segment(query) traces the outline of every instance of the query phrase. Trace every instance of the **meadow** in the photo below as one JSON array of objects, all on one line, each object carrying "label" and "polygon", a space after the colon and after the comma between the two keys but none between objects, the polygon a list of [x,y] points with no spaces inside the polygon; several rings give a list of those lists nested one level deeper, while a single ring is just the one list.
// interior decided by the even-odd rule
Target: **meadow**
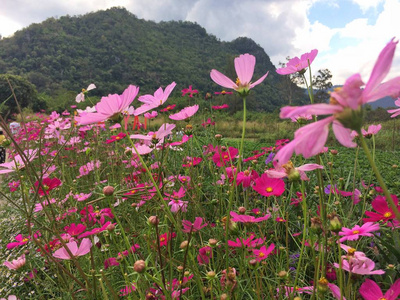
[{"label": "meadow", "polygon": [[[278,115],[246,112],[246,98],[268,75],[252,82],[255,57],[246,53],[234,59],[238,79],[234,82],[216,70],[211,70],[211,79],[222,87],[232,89],[243,101],[242,119],[196,103],[196,91],[190,87],[181,92],[188,105],[179,111],[168,97],[175,87],[174,82],[153,94],[139,95],[139,88],[131,84],[121,95],[108,95],[95,104],[95,110],[78,111],[75,105],[61,113],[20,115],[21,127],[16,135],[11,133],[6,122],[1,118],[1,127],[6,128],[8,161],[0,165],[2,209],[0,232],[1,259],[0,296],[6,299],[337,299],[395,300],[400,293],[399,206],[398,201],[400,156],[398,129],[395,118],[376,124],[369,124],[365,104],[384,96],[400,93],[400,77],[380,85],[391,66],[396,44],[392,39],[383,49],[365,86],[356,76],[350,78],[341,89],[333,92],[329,104],[314,104],[312,87],[308,87],[311,104],[301,107],[283,107]],[[289,63],[277,73],[298,72],[305,74],[317,54],[312,51]],[[75,98],[78,103],[90,103],[90,86]]]}]

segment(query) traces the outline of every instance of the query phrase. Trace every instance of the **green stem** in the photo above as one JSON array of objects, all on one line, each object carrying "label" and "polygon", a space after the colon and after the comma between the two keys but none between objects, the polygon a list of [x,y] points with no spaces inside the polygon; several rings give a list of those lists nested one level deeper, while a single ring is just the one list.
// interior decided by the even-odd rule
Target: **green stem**
[{"label": "green stem", "polygon": [[385,196],[388,202],[389,206],[394,213],[396,217],[397,220],[400,221],[400,213],[395,204],[381,175],[375,163],[370,151],[369,150],[364,138],[360,130],[359,129],[358,134],[360,139],[361,145],[372,168],[374,172],[378,182],[380,186],[383,190]]}]

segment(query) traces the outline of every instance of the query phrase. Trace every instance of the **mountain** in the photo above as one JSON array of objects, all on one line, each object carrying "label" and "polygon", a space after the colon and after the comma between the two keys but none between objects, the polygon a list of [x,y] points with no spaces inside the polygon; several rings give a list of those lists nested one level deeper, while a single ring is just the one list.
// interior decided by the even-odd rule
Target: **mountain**
[{"label": "mountain", "polygon": [[58,19],[50,18],[40,24],[33,24],[26,28],[17,32],[12,37],[0,39],[0,72],[23,76],[35,85],[38,91],[50,95],[57,95],[64,91],[72,91],[76,93],[93,82],[98,86],[92,93],[99,96],[111,93],[120,93],[130,84],[140,85],[141,93],[152,93],[160,86],[165,86],[174,81],[178,84],[175,93],[190,85],[204,93],[222,89],[212,82],[209,75],[211,69],[217,69],[232,78],[236,76],[233,63],[234,56],[244,53],[253,54],[257,60],[254,78],[258,78],[269,71],[269,75],[262,85],[257,86],[249,100],[249,108],[254,110],[271,111],[287,103],[287,90],[293,91],[294,103],[301,101],[303,96],[299,88],[275,73],[275,68],[265,51],[251,39],[242,37],[230,42],[222,42],[195,23],[183,21],[174,21],[157,23],[140,19],[123,8],[112,8],[107,10],[90,13],[82,16],[63,16]]}]

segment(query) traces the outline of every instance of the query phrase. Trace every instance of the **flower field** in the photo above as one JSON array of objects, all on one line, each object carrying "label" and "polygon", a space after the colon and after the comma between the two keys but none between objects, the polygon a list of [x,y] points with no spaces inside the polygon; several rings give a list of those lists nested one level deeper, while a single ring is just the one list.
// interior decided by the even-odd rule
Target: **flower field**
[{"label": "flower field", "polygon": [[[92,84],[76,97],[76,102],[91,106],[82,111],[73,106],[60,113],[23,117],[19,131],[11,134],[4,119],[0,119],[7,136],[2,145],[7,147],[8,161],[0,165],[2,207],[0,253],[2,259],[0,293],[1,299],[342,299],[393,300],[400,294],[399,173],[400,158],[397,152],[376,150],[375,144],[379,137],[380,125],[364,126],[363,105],[387,96],[399,97],[400,93],[400,77],[383,82],[390,69],[397,44],[393,39],[381,51],[368,81],[364,83],[359,74],[352,75],[341,88],[332,92],[330,102],[314,104],[312,86],[308,86],[311,104],[300,107],[282,107],[280,118],[290,118],[299,125],[292,139],[279,139],[272,143],[251,143],[246,140],[246,97],[268,78],[268,73],[252,81],[256,58],[246,53],[234,59],[237,79],[231,79],[215,69],[210,71],[211,80],[226,90],[219,94],[237,93],[243,100],[243,119],[238,142],[227,141],[218,132],[218,120],[205,114],[192,96],[200,92],[190,86],[181,92],[192,103],[178,112],[168,100],[176,85],[175,81],[151,94],[142,95],[138,86],[130,85],[120,94],[109,94],[96,103],[90,103],[90,90],[97,88]],[[318,51],[312,50],[277,70],[281,76],[298,72],[305,80]],[[333,148],[326,147],[330,126],[335,137],[342,146]],[[150,124],[155,118],[160,125],[150,132]],[[392,110],[393,118],[399,114],[399,110]]]}]

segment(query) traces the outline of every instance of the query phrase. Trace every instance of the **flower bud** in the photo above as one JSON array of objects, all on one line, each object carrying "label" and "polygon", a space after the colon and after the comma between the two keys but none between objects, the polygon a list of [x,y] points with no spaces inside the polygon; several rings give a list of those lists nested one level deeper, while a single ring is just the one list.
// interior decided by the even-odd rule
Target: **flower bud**
[{"label": "flower bud", "polygon": [[218,240],[216,239],[210,238],[212,239],[208,239],[210,240],[208,241],[210,246],[216,246],[218,242]]},{"label": "flower bud", "polygon": [[329,230],[333,232],[338,233],[342,228],[342,222],[339,216],[334,212],[332,213],[327,215],[328,218],[330,222],[330,226]]},{"label": "flower bud", "polygon": [[134,263],[134,271],[136,271],[138,273],[143,273],[145,271],[146,267],[146,262],[143,260],[139,260]]},{"label": "flower bud", "polygon": [[332,149],[331,151],[330,149],[330,153],[334,156],[336,156],[338,154],[338,150],[336,150]]},{"label": "flower bud", "polygon": [[246,210],[246,208],[244,207],[240,207],[239,206],[238,211],[240,214],[245,214]]},{"label": "flower bud", "polygon": [[114,191],[114,187],[110,186],[107,186],[103,188],[103,193],[105,196],[109,196],[113,195]]},{"label": "flower bud", "polygon": [[323,294],[327,292],[328,290],[328,283],[329,283],[327,279],[325,277],[321,277],[321,278],[318,282],[318,292]]},{"label": "flower bud", "polygon": [[111,223],[105,228],[110,232],[114,231],[115,227],[115,225]]},{"label": "flower bud", "polygon": [[214,279],[216,275],[217,274],[213,271],[209,271],[206,276],[207,276],[207,279],[211,280],[209,279]]},{"label": "flower bud", "polygon": [[180,245],[180,249],[184,249],[187,248],[188,244],[189,246],[189,242],[187,240],[183,241]]},{"label": "flower bud", "polygon": [[318,217],[314,217],[312,218],[311,219],[311,229],[314,233],[319,234],[321,234],[323,230],[322,226],[322,222],[320,218]]},{"label": "flower bud", "polygon": [[218,141],[222,139],[222,135],[220,134],[216,134],[215,137],[216,140]]},{"label": "flower bud", "polygon": [[148,219],[148,224],[150,225],[157,226],[159,224],[159,220],[157,216],[150,216]]}]

